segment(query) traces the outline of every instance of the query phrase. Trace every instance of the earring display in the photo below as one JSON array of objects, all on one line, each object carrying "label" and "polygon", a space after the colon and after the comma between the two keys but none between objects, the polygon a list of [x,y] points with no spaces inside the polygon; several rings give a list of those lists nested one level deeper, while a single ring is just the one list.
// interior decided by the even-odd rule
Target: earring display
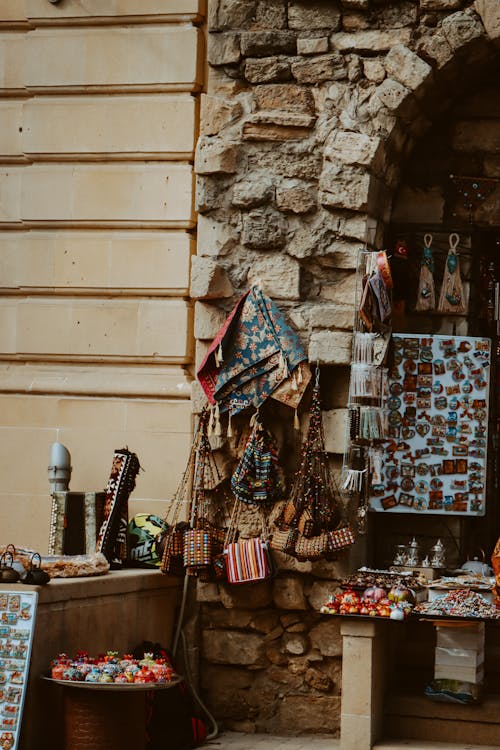
[{"label": "earring display", "polygon": [[485,495],[488,428],[489,377],[491,358],[491,343],[489,339],[474,337],[456,337],[401,334],[393,336],[394,348],[394,362],[388,382],[388,395],[386,399],[388,440],[383,444],[384,458],[380,471],[371,471],[370,508],[377,511],[482,516],[485,512]]}]

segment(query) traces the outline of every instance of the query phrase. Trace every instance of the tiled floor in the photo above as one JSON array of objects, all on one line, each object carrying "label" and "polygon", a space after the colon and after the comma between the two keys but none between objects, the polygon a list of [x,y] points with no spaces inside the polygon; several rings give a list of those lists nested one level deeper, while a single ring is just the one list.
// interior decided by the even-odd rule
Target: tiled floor
[{"label": "tiled floor", "polygon": [[[207,742],[203,747],[207,750],[340,750],[340,740],[322,736],[280,737],[260,734],[246,734],[231,732],[227,732],[214,739]],[[493,746],[462,744],[455,744],[417,741],[413,740],[386,740],[376,744],[373,750],[499,750],[499,746]]]}]

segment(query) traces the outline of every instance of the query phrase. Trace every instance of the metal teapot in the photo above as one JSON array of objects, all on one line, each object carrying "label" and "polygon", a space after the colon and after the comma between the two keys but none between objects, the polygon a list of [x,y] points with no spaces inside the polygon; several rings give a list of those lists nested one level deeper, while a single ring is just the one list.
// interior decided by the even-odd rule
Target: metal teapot
[{"label": "metal teapot", "polygon": [[14,583],[18,581],[20,577],[19,573],[13,566],[14,559],[13,555],[9,550],[3,553],[0,559],[0,583]]},{"label": "metal teapot", "polygon": [[474,575],[478,575],[486,577],[489,577],[493,575],[493,570],[488,564],[484,562],[485,555],[483,550],[480,551],[480,557],[476,555],[472,559],[468,559],[460,568],[465,571]]},{"label": "metal teapot", "polygon": [[[41,568],[41,557],[39,553],[35,553],[31,556],[29,569],[21,576],[21,581],[23,584],[36,585],[44,585],[50,581],[50,577],[48,573]],[[38,563],[34,563],[36,559]]]}]

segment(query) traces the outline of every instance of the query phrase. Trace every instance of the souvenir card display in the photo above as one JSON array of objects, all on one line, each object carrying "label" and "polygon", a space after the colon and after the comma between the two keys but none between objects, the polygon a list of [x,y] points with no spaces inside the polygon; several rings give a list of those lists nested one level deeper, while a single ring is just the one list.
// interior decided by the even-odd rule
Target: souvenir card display
[{"label": "souvenir card display", "polygon": [[486,463],[488,436],[488,408],[491,341],[485,338],[457,337],[401,334],[393,336],[394,350],[394,364],[389,373],[387,401],[388,417],[387,439],[384,445],[384,459],[381,469],[371,475],[370,508],[377,511],[409,512],[482,516],[485,512]]},{"label": "souvenir card display", "polygon": [[0,747],[10,750],[17,748],[20,734],[22,713],[27,683],[37,601],[37,592],[1,590],[0,595]]}]

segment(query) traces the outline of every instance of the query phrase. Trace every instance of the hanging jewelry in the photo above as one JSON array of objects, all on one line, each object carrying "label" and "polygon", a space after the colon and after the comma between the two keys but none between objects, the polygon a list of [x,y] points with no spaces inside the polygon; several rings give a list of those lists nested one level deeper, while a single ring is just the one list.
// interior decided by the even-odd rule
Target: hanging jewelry
[{"label": "hanging jewelry", "polygon": [[439,312],[448,313],[462,314],[466,311],[463,287],[460,272],[459,261],[456,249],[460,239],[458,234],[454,233],[449,236],[449,249],[445,267],[438,308]]},{"label": "hanging jewelry", "polygon": [[436,305],[434,279],[433,275],[434,271],[434,263],[433,252],[431,246],[433,238],[431,234],[425,234],[424,239],[424,247],[421,262],[420,276],[417,295],[417,299],[415,307],[416,311],[425,311],[434,310]]}]

